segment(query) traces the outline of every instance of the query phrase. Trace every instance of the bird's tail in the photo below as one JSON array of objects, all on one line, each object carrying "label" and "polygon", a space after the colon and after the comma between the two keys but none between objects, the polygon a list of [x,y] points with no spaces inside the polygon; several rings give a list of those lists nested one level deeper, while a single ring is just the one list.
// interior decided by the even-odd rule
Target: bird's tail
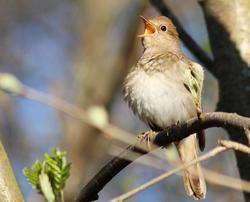
[{"label": "bird's tail", "polygon": [[[186,191],[189,196],[193,196],[193,198],[197,200],[202,199],[204,199],[206,194],[206,185],[202,171],[200,166],[198,163],[188,168],[184,171],[183,177],[184,185]],[[182,140],[176,144],[179,155],[181,160],[184,164],[189,162],[195,159],[197,159],[197,141],[195,133]]]}]

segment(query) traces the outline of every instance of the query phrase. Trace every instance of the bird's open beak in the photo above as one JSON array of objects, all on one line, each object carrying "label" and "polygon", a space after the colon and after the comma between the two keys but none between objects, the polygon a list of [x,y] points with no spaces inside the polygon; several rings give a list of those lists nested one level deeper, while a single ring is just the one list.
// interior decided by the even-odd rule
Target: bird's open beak
[{"label": "bird's open beak", "polygon": [[156,32],[156,28],[155,25],[148,20],[142,16],[139,17],[143,20],[145,26],[145,30],[144,34],[138,35],[138,37],[143,37],[141,38],[145,37],[150,36],[154,33]]}]

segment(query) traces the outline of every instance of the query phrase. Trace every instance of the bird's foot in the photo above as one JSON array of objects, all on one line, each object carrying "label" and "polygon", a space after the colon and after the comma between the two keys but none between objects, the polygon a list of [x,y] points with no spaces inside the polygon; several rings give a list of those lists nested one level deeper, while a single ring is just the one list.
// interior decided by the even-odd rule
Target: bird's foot
[{"label": "bird's foot", "polygon": [[138,136],[138,138],[140,142],[144,142],[146,143],[149,150],[150,152],[152,149],[151,147],[152,141],[157,133],[157,132],[150,130],[151,131],[147,131],[142,133]]}]

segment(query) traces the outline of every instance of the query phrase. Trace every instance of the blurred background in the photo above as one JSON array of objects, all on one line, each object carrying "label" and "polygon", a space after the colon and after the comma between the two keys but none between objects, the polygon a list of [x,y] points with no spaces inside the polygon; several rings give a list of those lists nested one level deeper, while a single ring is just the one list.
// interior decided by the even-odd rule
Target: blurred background
[{"label": "blurred background", "polygon": [[[145,0],[73,0],[0,0],[0,71],[11,73],[21,80],[25,85],[61,98],[84,109],[97,105],[107,109],[111,123],[134,134],[147,130],[144,124],[133,115],[123,100],[121,91],[123,79],[129,69],[137,60],[140,56],[142,51],[141,42],[135,35],[143,32],[143,26],[138,15],[148,17],[160,14]],[[36,159],[43,159],[43,152],[52,152],[53,146],[67,151],[68,157],[72,164],[71,176],[65,189],[67,201],[71,201],[75,197],[82,185],[88,181],[121,148],[117,149],[111,141],[105,139],[98,131],[47,106],[24,98],[14,98],[0,92],[0,135],[8,154],[26,201],[43,201],[27,182],[22,174],[23,167],[32,165]],[[165,150],[160,149],[154,152],[160,157],[151,164],[156,164],[158,168],[142,165],[143,158],[135,162],[124,170],[109,183],[101,193],[99,201],[107,201],[139,185],[173,167],[165,158],[174,159],[178,157],[172,148]],[[190,35],[210,54],[209,43],[206,28],[201,10],[196,0],[166,0],[165,2],[170,6]],[[192,199],[186,196],[183,186],[181,176],[174,176],[156,185],[127,201],[142,201],[146,202],[157,201],[192,201]],[[207,168],[233,176],[238,176],[233,153],[227,152],[214,158],[203,164]],[[215,185],[208,184],[208,195],[204,201],[243,201],[242,193]],[[206,112],[215,110],[218,95],[217,82],[206,70],[205,75],[205,86],[203,98],[204,108]],[[226,138],[225,132],[217,129],[208,129],[206,150],[215,146],[219,138]],[[184,52],[191,58],[195,60],[190,52],[183,46]]]}]

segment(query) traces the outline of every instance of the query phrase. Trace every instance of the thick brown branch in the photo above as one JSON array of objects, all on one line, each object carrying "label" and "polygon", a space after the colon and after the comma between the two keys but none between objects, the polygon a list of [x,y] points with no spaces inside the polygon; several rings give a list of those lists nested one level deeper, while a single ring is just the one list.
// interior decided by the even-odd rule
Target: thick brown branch
[{"label": "thick brown branch", "polygon": [[[206,129],[212,127],[220,127],[230,129],[230,128],[238,130],[245,130],[246,128],[250,128],[250,118],[243,117],[236,114],[219,112],[210,113],[202,114],[201,121],[196,118],[190,120],[185,123],[174,126],[167,129],[158,133],[152,141],[155,144],[159,146],[164,146],[176,141],[178,141],[184,138],[193,133],[202,129]],[[136,152],[142,155],[149,153],[141,149],[143,143],[137,143],[136,145],[130,146],[117,157],[113,159],[102,168],[97,175],[93,177],[91,181],[85,186],[81,190],[76,200],[78,202],[92,201],[98,199],[98,194],[109,181],[117,174],[128,165],[132,162],[130,156],[131,152]]]},{"label": "thick brown branch", "polygon": [[165,4],[163,0],[150,0],[151,4],[163,15],[167,16],[168,17],[172,20],[176,27],[181,39],[187,47],[202,64],[215,76],[213,61],[207,54],[193,39],[190,35],[186,32],[176,16],[173,13],[169,7]]}]

